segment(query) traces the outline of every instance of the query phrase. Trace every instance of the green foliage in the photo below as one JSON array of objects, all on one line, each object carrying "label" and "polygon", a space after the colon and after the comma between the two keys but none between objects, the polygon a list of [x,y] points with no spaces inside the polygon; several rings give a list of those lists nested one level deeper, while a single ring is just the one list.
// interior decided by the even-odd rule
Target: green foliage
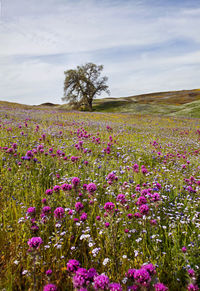
[{"label": "green foliage", "polygon": [[77,66],[77,68],[73,70],[72,69],[64,72],[65,76],[64,87],[64,97],[61,99],[64,101],[68,101],[71,106],[72,104],[74,108],[77,109],[82,106],[86,106],[92,112],[92,103],[94,98],[102,93],[103,91],[109,94],[108,87],[106,83],[108,79],[107,77],[101,77],[101,73],[103,69],[103,65],[98,66],[92,63],[88,63],[82,66]]}]

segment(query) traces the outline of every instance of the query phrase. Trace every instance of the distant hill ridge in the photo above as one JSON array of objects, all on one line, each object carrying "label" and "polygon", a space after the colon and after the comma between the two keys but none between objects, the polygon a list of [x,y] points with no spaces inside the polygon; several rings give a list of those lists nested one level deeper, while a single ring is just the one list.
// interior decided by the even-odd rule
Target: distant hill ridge
[{"label": "distant hill ridge", "polygon": [[[171,91],[163,92],[159,92],[143,94],[125,97],[121,97],[117,98],[111,97],[99,99],[94,99],[93,104],[93,110],[101,112],[114,112],[141,114],[148,114],[165,115],[176,116],[195,117],[200,118],[200,89],[194,89],[190,90]],[[52,109],[61,110],[71,110],[72,108],[67,104],[62,105],[54,104],[50,102],[46,102],[39,105],[34,105],[34,106],[15,103],[3,101],[0,101],[0,107],[5,106],[7,107],[29,109],[44,109],[48,110]]]}]

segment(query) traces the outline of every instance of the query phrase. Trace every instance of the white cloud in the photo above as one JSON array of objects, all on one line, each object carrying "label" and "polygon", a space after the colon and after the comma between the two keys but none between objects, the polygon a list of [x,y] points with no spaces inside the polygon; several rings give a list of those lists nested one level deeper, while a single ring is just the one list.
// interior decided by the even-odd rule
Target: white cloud
[{"label": "white cloud", "polygon": [[[168,6],[163,9],[150,2],[136,1],[75,1],[50,0],[38,1],[16,1],[6,0],[1,21],[0,22],[0,99],[11,100],[32,104],[36,104],[46,101],[61,102],[64,78],[63,71],[68,68],[90,61],[105,64],[105,74],[109,76],[109,83],[112,96],[123,96],[146,92],[199,87],[198,72],[197,65],[200,66],[200,20],[199,15],[200,7],[197,9],[184,7],[184,1],[182,8]],[[170,51],[170,44],[178,42],[176,52]],[[179,47],[181,41],[189,46],[186,51]],[[55,61],[60,54],[64,54],[63,63]],[[127,56],[120,53],[125,48],[129,48]],[[115,48],[119,48],[116,53]]]}]

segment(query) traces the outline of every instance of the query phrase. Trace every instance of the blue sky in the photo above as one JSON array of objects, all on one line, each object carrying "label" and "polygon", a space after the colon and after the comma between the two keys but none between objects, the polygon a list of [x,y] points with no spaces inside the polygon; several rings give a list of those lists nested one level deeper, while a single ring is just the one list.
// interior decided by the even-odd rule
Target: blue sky
[{"label": "blue sky", "polygon": [[[0,100],[4,100],[29,104],[39,104],[45,102],[62,103],[64,75],[64,71],[89,62],[104,65],[104,74],[110,78],[108,82],[112,97],[129,96],[144,93],[162,91],[200,88],[200,0],[112,0],[20,0],[16,1],[10,0],[0,0],[1,5],[0,28]],[[108,97],[103,93],[101,97]]]}]

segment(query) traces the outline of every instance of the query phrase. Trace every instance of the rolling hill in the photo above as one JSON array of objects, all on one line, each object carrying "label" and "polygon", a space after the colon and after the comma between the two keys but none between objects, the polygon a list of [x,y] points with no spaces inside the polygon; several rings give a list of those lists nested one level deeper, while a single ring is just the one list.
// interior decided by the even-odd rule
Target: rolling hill
[{"label": "rolling hill", "polygon": [[[192,89],[194,90],[189,90],[173,91],[144,94],[126,97],[115,98],[111,97],[109,98],[95,99],[93,103],[93,110],[96,111],[103,112],[123,113],[144,114],[166,115],[173,116],[182,116],[187,117],[200,118],[200,89]],[[0,107],[7,107],[29,109],[44,109],[48,110],[52,109],[61,110],[72,110],[72,108],[67,104],[62,105],[50,103],[44,103],[40,105],[30,106],[16,103],[0,101]]]}]

